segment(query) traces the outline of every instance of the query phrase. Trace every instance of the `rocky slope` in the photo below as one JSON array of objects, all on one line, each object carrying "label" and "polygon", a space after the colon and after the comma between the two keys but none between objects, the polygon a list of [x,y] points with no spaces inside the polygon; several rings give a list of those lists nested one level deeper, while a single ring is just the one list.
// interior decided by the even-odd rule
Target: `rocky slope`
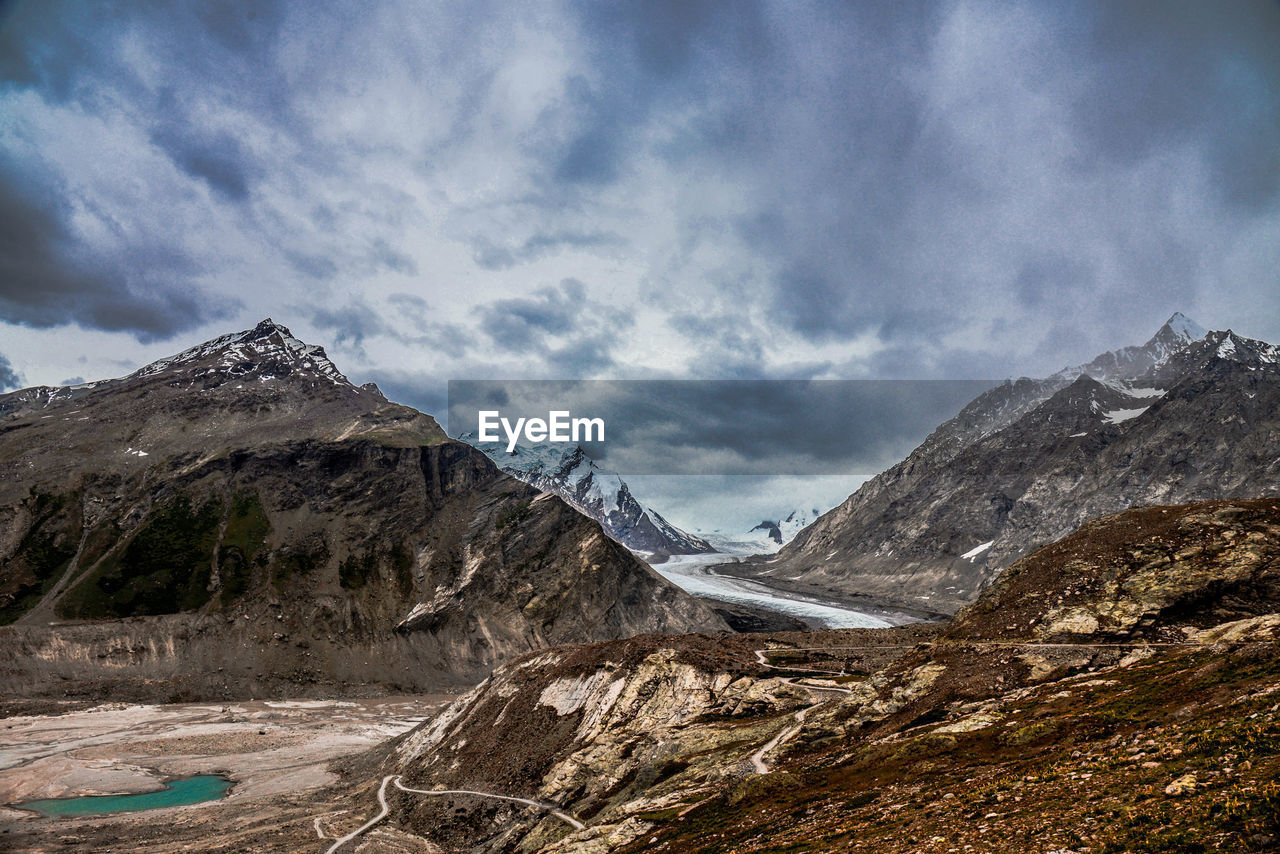
[{"label": "rocky slope", "polygon": [[1086,520],[1129,507],[1156,503],[1270,495],[1280,492],[1280,352],[1274,346],[1222,332],[1205,333],[1176,315],[1145,346],[1108,353],[1091,363],[1044,379],[1010,382],[981,395],[903,461],[872,480],[800,534],[774,558],[740,566],[746,574],[767,572],[771,582],[829,595],[860,593],[888,602],[951,613],[974,598],[1001,569],[1039,545],[1065,535]]},{"label": "rocky slope", "polygon": [[1270,499],[1136,509],[1099,521],[1013,565],[998,583],[928,646],[922,646],[856,687],[852,696],[814,711],[779,768],[794,779],[770,788],[767,796],[709,803],[677,823],[647,830],[643,850],[716,851],[702,839],[743,851],[779,850],[803,840],[818,850],[941,851],[972,845],[987,851],[1064,850],[1099,852],[1267,851],[1280,841],[1280,664],[1280,501]]},{"label": "rocky slope", "polygon": [[[351,779],[372,781],[397,773],[411,788],[467,790],[523,796],[547,806],[529,807],[459,793],[435,798],[401,792],[391,799],[391,827],[449,851],[592,852],[834,851],[939,852],[959,850],[1112,852],[1269,851],[1280,836],[1280,498],[1136,509],[1096,522],[1018,562],[976,603],[931,640],[903,629],[823,633],[819,636],[739,636],[715,646],[694,638],[651,638],[542,652],[505,667],[435,720],[344,769]],[[373,785],[362,782],[354,797],[372,812]],[[585,825],[578,830],[548,810],[552,807]]]},{"label": "rocky slope", "polygon": [[650,558],[681,554],[706,553],[716,551],[708,542],[673,525],[652,508],[641,506],[619,474],[602,469],[579,447],[563,449],[551,445],[535,448],[517,445],[510,453],[503,443],[479,442],[473,434],[467,434],[459,438],[481,449],[505,472],[546,492],[554,493],[584,514],[597,521],[609,535],[632,550]]},{"label": "rocky slope", "polygon": [[[376,779],[395,772],[409,788],[465,790],[512,794],[551,804],[571,805],[572,814],[590,825],[602,819],[599,829],[588,828],[577,837],[587,850],[607,851],[633,837],[627,829],[619,833],[613,823],[646,814],[669,812],[673,804],[739,781],[751,768],[749,754],[792,722],[793,715],[811,705],[810,691],[765,672],[754,652],[767,641],[761,636],[648,636],[613,642],[552,649],[506,665],[432,721],[344,769],[346,775]],[[555,816],[498,800],[462,795],[439,799],[403,798],[397,825],[449,850],[556,850],[570,828]],[[883,667],[902,653],[903,645],[932,633],[928,626],[885,631],[791,632],[769,636],[803,646],[857,639],[869,647],[858,654],[862,668]]]},{"label": "rocky slope", "polygon": [[663,580],[563,502],[508,477],[468,444],[449,441],[430,417],[386,400],[374,386],[351,385],[323,354],[269,320],[250,331],[224,336],[119,379],[61,389],[28,389],[0,397],[0,616],[13,625],[0,630],[7,657],[0,669],[0,689],[8,694],[79,692],[161,698],[429,688],[474,682],[505,658],[553,644],[621,637],[645,631],[721,630],[720,618]]}]

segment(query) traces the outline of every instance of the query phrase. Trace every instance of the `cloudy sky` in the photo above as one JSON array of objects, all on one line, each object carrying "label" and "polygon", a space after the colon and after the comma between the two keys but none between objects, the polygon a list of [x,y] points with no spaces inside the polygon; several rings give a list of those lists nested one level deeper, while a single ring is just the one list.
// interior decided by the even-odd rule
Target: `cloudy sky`
[{"label": "cloudy sky", "polygon": [[354,381],[376,380],[390,396],[440,414],[448,378],[721,378],[994,377],[1044,374],[1122,344],[1141,343],[1176,309],[1210,326],[1280,342],[1280,3],[913,3],[589,2],[577,3],[67,2],[0,3],[0,387],[102,378],[270,316],[328,351]]}]

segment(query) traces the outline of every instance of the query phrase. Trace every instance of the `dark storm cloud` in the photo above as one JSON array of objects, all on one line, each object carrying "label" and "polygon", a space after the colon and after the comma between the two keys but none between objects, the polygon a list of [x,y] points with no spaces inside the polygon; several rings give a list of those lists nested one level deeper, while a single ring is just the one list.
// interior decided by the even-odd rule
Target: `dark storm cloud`
[{"label": "dark storm cloud", "polygon": [[765,359],[763,347],[756,330],[741,318],[720,316],[714,317],[702,317],[691,315],[680,315],[669,318],[671,327],[690,339],[698,341],[715,354],[713,362],[718,365],[736,365],[736,373],[765,370]]},{"label": "dark storm cloud", "polygon": [[94,55],[94,29],[110,22],[113,13],[105,4],[86,4],[50,2],[23,2],[12,0],[0,5],[0,80],[34,86],[62,98],[69,96],[73,78],[84,57]]},{"label": "dark storm cloud", "polygon": [[211,133],[203,132],[177,121],[169,120],[161,124],[152,134],[151,141],[166,152],[171,159],[186,173],[207,183],[209,187],[231,201],[244,201],[248,196],[257,170],[241,143],[231,134],[224,132]]},{"label": "dark storm cloud", "polygon": [[[172,87],[233,96],[237,102],[265,107],[283,107],[285,91],[274,56],[289,0],[214,0],[198,3],[172,1],[135,4],[87,4],[66,0],[12,0],[0,8],[0,79],[37,89],[48,98],[77,101],[95,110],[103,109],[102,83],[133,100],[130,107],[152,109],[170,103]],[[121,56],[112,37],[124,31],[162,56],[165,90],[153,90],[126,58]]]},{"label": "dark storm cloud", "polygon": [[[767,286],[756,294],[779,324],[810,341],[847,342],[871,330],[899,355],[933,349],[940,339],[980,320],[992,301],[1023,315],[1011,336],[1040,338],[1035,368],[1048,368],[1148,334],[1172,309],[1216,300],[1200,273],[1221,242],[1180,216],[1181,199],[1194,192],[1203,168],[1225,209],[1215,210],[1213,197],[1195,202],[1208,222],[1274,211],[1280,185],[1279,4],[1107,3],[1008,8],[983,4],[883,3],[811,5],[774,15],[740,4],[589,4],[579,11],[600,74],[575,80],[566,95],[577,128],[544,162],[562,187],[618,183],[640,153],[656,154],[694,181],[703,173],[739,187],[747,201],[734,226],[744,245],[759,259]],[[1085,331],[1076,350],[1056,350],[1047,333],[1068,311]],[[707,223],[688,223],[691,243],[707,232]],[[496,266],[512,261],[500,250],[483,261]],[[662,127],[661,142],[643,148],[655,125]],[[1269,323],[1276,323],[1274,300],[1268,300]],[[945,348],[925,358],[946,362]]]},{"label": "dark storm cloud", "polygon": [[[553,171],[553,177],[556,183],[594,185],[609,183],[618,177],[621,163],[626,157],[631,143],[628,118],[638,117],[635,112],[624,118],[630,111],[622,104],[604,95],[590,92],[580,79],[570,89],[571,110],[578,116],[581,128],[569,142],[560,155]],[[634,108],[641,108],[641,104],[630,104]]]},{"label": "dark storm cloud", "polygon": [[404,275],[413,276],[418,274],[418,268],[416,262],[407,254],[391,246],[389,242],[382,238],[378,238],[373,241],[371,248],[371,258],[376,266]]},{"label": "dark storm cloud", "polygon": [[478,308],[481,329],[499,345],[510,350],[526,350],[538,346],[550,335],[562,335],[574,329],[585,299],[585,288],[581,282],[574,279],[565,279],[559,286],[539,288],[533,296],[498,300]]},{"label": "dark storm cloud", "polygon": [[585,376],[614,366],[613,350],[618,346],[618,334],[632,324],[629,313],[619,312],[616,307],[590,299],[585,285],[577,279],[565,278],[558,286],[539,288],[531,296],[497,300],[479,307],[476,312],[481,330],[499,347],[512,353],[540,357],[549,374],[561,376]]},{"label": "dark storm cloud", "polygon": [[[566,93],[578,130],[546,160],[555,180],[562,185],[603,184],[617,180],[653,124],[679,114],[682,120],[655,150],[678,167],[726,176],[749,194],[754,210],[737,221],[740,237],[774,267],[769,292],[761,295],[779,322],[812,339],[845,339],[891,323],[895,302],[890,286],[896,253],[904,247],[888,242],[887,234],[910,240],[901,225],[920,193],[904,191],[904,184],[948,173],[949,143],[942,133],[925,129],[923,97],[908,85],[910,66],[924,58],[937,17],[930,3],[851,4],[769,11],[754,4],[710,2],[649,4],[584,4],[578,10],[600,73],[590,81],[574,80]],[[481,257],[482,263],[506,266],[512,259],[500,251]],[[924,163],[926,175],[909,159]]]},{"label": "dark storm cloud", "polygon": [[[156,339],[237,309],[236,288],[257,309],[304,303],[339,345],[358,350],[383,340],[453,355],[488,350],[538,376],[625,372],[617,354],[669,333],[675,337],[645,369],[708,377],[970,375],[1047,372],[1146,337],[1174,310],[1188,310],[1207,325],[1249,322],[1280,334],[1280,277],[1272,256],[1280,185],[1280,7],[1276,3],[1086,2],[1081,3],[895,2],[772,4],[736,0],[621,3],[335,5],[294,1],[106,4],[27,0],[0,7],[0,106],[22,108],[4,129],[16,144],[0,181],[5,246],[0,318],[41,327],[71,322]],[[536,262],[544,282],[575,274],[584,281],[514,295],[522,265]],[[386,295],[418,288],[430,299],[431,313]],[[359,286],[349,315],[329,289]],[[93,162],[93,180],[66,164]],[[267,288],[247,268],[277,275]]]},{"label": "dark storm cloud", "polygon": [[407,293],[394,293],[388,296],[388,301],[395,310],[418,324],[425,323],[431,306],[428,301],[419,295]]},{"label": "dark storm cloud", "polygon": [[0,392],[3,392],[22,387],[23,383],[21,376],[13,367],[7,358],[2,354],[0,354]]},{"label": "dark storm cloud", "polygon": [[338,272],[338,265],[331,259],[325,256],[293,251],[287,251],[285,255],[291,267],[309,278],[320,280],[332,279]]},{"label": "dark storm cloud", "polygon": [[668,316],[668,326],[694,344],[698,353],[687,368],[687,375],[695,378],[752,380],[769,379],[803,380],[828,375],[837,367],[831,360],[795,360],[780,362],[769,357],[762,342],[767,333],[760,325],[740,315],[701,315],[684,314]]},{"label": "dark storm cloud", "polygon": [[[906,327],[925,340],[939,332],[949,318],[930,307],[948,305],[959,283],[923,282],[904,260],[931,236],[919,232],[917,218],[947,207],[961,168],[949,132],[929,121],[926,96],[910,83],[925,61],[939,14],[928,4],[853,4],[811,10],[795,22],[797,30],[779,66],[766,70],[778,79],[758,83],[776,121],[745,126],[740,146],[750,164],[770,160],[775,168],[750,176],[758,212],[738,224],[745,239],[775,258],[767,300],[778,319],[810,340],[847,340],[873,329],[891,339]],[[821,60],[817,65],[804,54],[810,49]]]},{"label": "dark storm cloud", "polygon": [[[150,141],[180,169],[227,201],[243,201],[251,191],[259,167],[234,133],[197,126],[189,119],[190,105],[174,97],[175,87],[204,92],[236,92],[238,101],[263,105],[267,99],[254,94],[271,88],[260,69],[267,45],[237,29],[237,18],[250,30],[269,30],[278,17],[278,4],[207,3],[194,8],[178,3],[148,4],[124,10],[105,4],[49,2],[10,2],[0,9],[0,81],[31,90],[50,103],[75,102],[82,114],[106,118],[124,114],[146,127]],[[99,198],[66,185],[51,165],[38,159],[42,141],[21,124],[11,128],[27,153],[15,146],[0,165],[0,211],[5,247],[0,259],[0,318],[40,328],[68,324],[129,333],[146,343],[234,314],[243,303],[236,297],[206,292],[206,266],[192,256],[186,234],[164,232],[124,219]],[[116,50],[122,31],[166,54],[165,87],[154,91]],[[159,193],[153,174],[125,174],[111,151],[91,153],[103,157],[102,170],[133,188],[146,187]],[[107,228],[94,239],[78,232],[71,224],[77,206]],[[79,141],[92,150],[93,139]]]},{"label": "dark storm cloud", "polygon": [[333,331],[332,341],[336,344],[349,346],[357,351],[361,350],[367,337],[392,333],[392,329],[379,315],[363,302],[353,302],[344,306],[332,308],[322,306],[314,309],[310,315],[310,320],[318,326]]},{"label": "dark storm cloud", "polygon": [[[1035,24],[1045,27],[1049,54],[1038,58],[991,53],[956,81],[964,109],[1018,120],[1038,98],[1063,105],[1073,150],[1057,151],[1035,139],[988,128],[980,144],[1002,147],[991,171],[962,130],[967,113],[940,110],[933,92],[903,83],[927,67],[938,45],[915,35],[939,30],[939,16],[887,15],[868,25],[863,3],[838,30],[849,49],[833,60],[822,95],[807,104],[834,106],[830,116],[804,115],[808,170],[778,170],[785,180],[757,182],[762,207],[792,214],[773,217],[751,235],[781,258],[772,281],[772,304],[781,319],[805,337],[840,340],[873,328],[890,344],[927,351],[931,341],[973,322],[978,293],[1012,293],[1043,331],[1069,311],[1092,332],[1081,350],[1046,353],[1045,366],[1146,336],[1171,309],[1211,296],[1195,278],[1198,266],[1218,248],[1200,232],[1174,219],[1180,184],[1196,180],[1200,163],[1213,172],[1214,186],[1232,206],[1274,208],[1280,143],[1277,4],[1233,4],[1229,11],[1205,4],[1104,4],[1042,9]],[[1015,212],[1025,198],[1028,219],[983,234],[983,222],[1003,205]],[[1153,183],[1131,187],[1125,170],[1164,160],[1172,165]],[[1106,196],[1072,198],[1074,183],[1088,179]],[[955,257],[953,269],[917,263],[921,256]],[[1039,184],[1019,187],[998,171],[1033,177]],[[1118,255],[1122,267],[1103,277],[1097,270]],[[1072,230],[1066,223],[1084,216],[1096,227]],[[1021,75],[1035,90],[1003,85]],[[792,204],[797,187],[808,188],[802,207]]]},{"label": "dark storm cloud", "polygon": [[72,323],[110,331],[127,331],[144,341],[165,338],[214,318],[226,316],[239,306],[235,300],[213,305],[193,286],[172,285],[196,273],[191,261],[167,244],[137,242],[115,257],[98,257],[76,238],[69,223],[72,211],[68,192],[47,175],[20,171],[9,158],[0,156],[0,318],[8,322],[40,328]]},{"label": "dark storm cloud", "polygon": [[1057,292],[1091,289],[1095,282],[1095,273],[1080,261],[1072,258],[1061,252],[1049,252],[1037,257],[1029,257],[1023,260],[1014,282],[1016,297],[1024,304],[1030,307],[1042,306]]},{"label": "dark storm cloud", "polygon": [[564,346],[548,348],[543,354],[549,373],[558,376],[581,376],[595,374],[614,366],[613,350],[617,343],[611,332],[598,331],[575,339]]},{"label": "dark storm cloud", "polygon": [[[410,294],[393,294],[387,299],[391,310],[378,310],[359,297],[354,297],[341,306],[300,306],[299,310],[315,325],[329,334],[325,340],[365,358],[365,345],[368,340],[383,337],[425,352],[462,354],[474,345],[474,332],[458,324],[438,321],[430,316],[428,303],[420,297]],[[401,374],[399,379],[390,380],[402,388],[406,374]],[[420,398],[424,391],[420,390],[415,394]]]},{"label": "dark storm cloud", "polygon": [[613,182],[625,172],[629,159],[644,149],[643,135],[637,130],[664,113],[704,105],[723,82],[746,70],[767,51],[767,36],[758,3],[723,0],[664,0],[644,4],[583,2],[572,4],[594,63],[602,73],[591,81],[580,75],[569,82],[566,99],[575,129],[548,156],[551,178],[558,184],[588,188]]},{"label": "dark storm cloud", "polygon": [[1250,209],[1270,207],[1280,195],[1280,78],[1280,3],[1208,3],[1138,0],[1126,3],[1099,3],[1085,21],[1084,46],[1096,59],[1088,86],[1073,105],[1076,121],[1100,154],[1126,162],[1149,155],[1167,146],[1186,143],[1200,147],[1217,180],[1216,185],[1229,203]]},{"label": "dark storm cloud", "polygon": [[479,309],[481,329],[496,343],[508,350],[529,350],[542,343],[546,336],[565,334],[573,328],[576,314],[575,297],[581,299],[583,289],[579,286],[559,289],[543,288],[533,298],[513,298],[496,301]]}]

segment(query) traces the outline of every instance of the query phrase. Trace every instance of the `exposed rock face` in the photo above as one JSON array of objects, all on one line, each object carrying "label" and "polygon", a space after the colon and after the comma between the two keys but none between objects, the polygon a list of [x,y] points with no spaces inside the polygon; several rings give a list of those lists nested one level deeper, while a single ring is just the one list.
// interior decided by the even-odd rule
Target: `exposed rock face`
[{"label": "exposed rock face", "polygon": [[465,444],[449,441],[431,418],[348,382],[316,347],[306,345],[266,320],[252,331],[226,336],[119,379],[68,389],[28,390],[0,397],[0,585],[5,648],[17,652],[0,666],[0,689],[10,692],[84,690],[154,697],[357,691],[367,684],[410,691],[473,682],[505,658],[556,643],[592,641],[650,631],[722,630],[720,618],[660,578],[565,503],[502,474],[484,455]]},{"label": "exposed rock face", "polygon": [[[513,793],[551,803],[573,803],[575,812],[587,815],[625,805],[629,816],[661,808],[676,775],[699,774],[709,781],[731,779],[744,773],[738,762],[725,763],[723,749],[755,734],[763,740],[777,728],[776,715],[789,714],[808,704],[808,693],[781,680],[725,673],[726,657],[710,637],[668,638],[650,636],[579,648],[558,648],[505,666],[438,717],[399,740],[380,762],[381,773],[400,773],[416,788],[442,787]],[[484,810],[474,823],[441,822],[442,803],[424,803],[406,818],[435,840],[446,834],[457,846],[486,842],[485,850],[501,850],[510,833],[493,838],[493,814]],[[536,829],[530,823],[522,829],[545,843],[564,835],[553,819]],[[614,836],[614,844],[632,838],[625,832]]]},{"label": "exposed rock face", "polygon": [[1119,639],[1182,640],[1191,631],[1280,612],[1280,499],[1253,500],[1139,508],[1087,523],[1076,532],[1015,563],[978,602],[961,612],[945,635],[954,639],[1021,638],[1048,641],[1069,641],[1074,636]]},{"label": "exposed rock face", "polygon": [[518,445],[509,453],[503,443],[479,442],[473,433],[459,437],[484,451],[503,471],[544,491],[556,494],[581,512],[600,523],[609,535],[634,551],[651,556],[706,553],[716,551],[708,542],[673,525],[652,508],[641,506],[619,474],[599,468],[579,446],[561,451],[554,446],[531,448]]},{"label": "exposed rock face", "polygon": [[[808,681],[827,692],[742,666],[740,645],[754,643],[788,653],[801,671],[806,653],[841,657],[870,642],[874,630],[825,641],[827,648],[788,650],[780,639],[740,636],[717,650],[692,638],[650,638],[541,652],[505,667],[439,717],[372,755],[358,770],[364,780],[400,773],[417,788],[467,789],[518,795],[554,805],[588,825],[577,831],[549,813],[466,796],[398,799],[390,822],[454,851],[574,852],[844,850],[911,852],[966,846],[1018,854],[1086,838],[1103,850],[1189,850],[1264,850],[1276,840],[1274,800],[1280,774],[1280,705],[1280,498],[1135,509],[1097,521],[1019,561],[939,635],[862,678]],[[1191,799],[1175,822],[1159,823],[1161,796]],[[769,760],[764,774],[750,760],[763,755]]]},{"label": "exposed rock face", "polygon": [[770,581],[813,591],[863,594],[900,605],[949,613],[972,600],[1001,569],[1037,546],[1064,536],[1089,519],[1141,505],[1280,493],[1280,354],[1275,347],[1220,331],[1187,341],[1197,330],[1176,315],[1146,346],[1108,353],[1086,366],[1042,380],[1019,380],[986,392],[940,428],[907,459],[868,482],[841,505],[804,530],[771,561],[738,565],[743,573],[769,571]]}]

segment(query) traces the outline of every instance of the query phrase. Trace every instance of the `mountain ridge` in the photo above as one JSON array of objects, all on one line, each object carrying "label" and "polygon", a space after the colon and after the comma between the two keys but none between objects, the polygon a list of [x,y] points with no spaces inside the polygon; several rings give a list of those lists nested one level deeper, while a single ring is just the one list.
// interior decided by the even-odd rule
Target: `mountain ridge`
[{"label": "mountain ridge", "polygon": [[431,417],[349,382],[320,349],[294,338],[286,328],[267,319],[252,329],[218,337],[116,379],[46,391],[26,389],[0,397],[0,617],[15,624],[0,631],[18,653],[0,668],[0,685],[20,691],[62,690],[59,685],[108,695],[218,697],[374,690],[373,685],[418,691],[476,681],[501,659],[554,643],[619,637],[645,631],[725,630],[718,616],[662,579],[572,508],[500,472],[480,451],[449,439]]},{"label": "mountain ridge", "polygon": [[1280,398],[1280,349],[1221,330],[1186,340],[1200,328],[1177,314],[1140,349],[1126,348],[1127,359],[1102,358],[1097,376],[1085,370],[1068,380],[1069,370],[1041,380],[1019,379],[986,391],[940,427],[900,463],[881,473],[798,535],[771,560],[761,558],[727,569],[749,575],[768,570],[771,582],[823,595],[863,594],[949,613],[970,601],[1005,566],[1038,544],[1063,536],[1088,519],[1140,504],[1268,495],[1280,490],[1275,461],[1280,456],[1276,428]]}]

